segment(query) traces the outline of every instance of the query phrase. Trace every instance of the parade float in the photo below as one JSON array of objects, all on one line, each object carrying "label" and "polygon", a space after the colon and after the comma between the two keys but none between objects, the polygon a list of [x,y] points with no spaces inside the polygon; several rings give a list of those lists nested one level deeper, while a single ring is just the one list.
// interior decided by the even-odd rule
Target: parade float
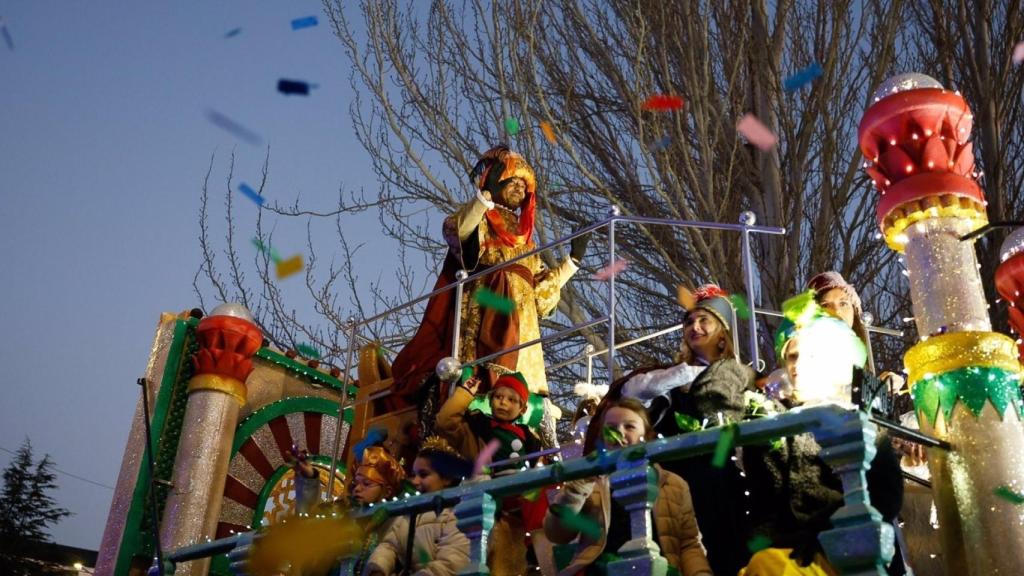
[{"label": "parade float", "polygon": [[[294,478],[285,456],[293,445],[305,446],[322,470],[324,500],[342,492],[349,440],[361,438],[370,427],[386,428],[401,452],[417,417],[417,406],[389,409],[390,367],[374,345],[365,346],[353,363],[360,319],[348,321],[349,351],[344,369],[331,368],[267,347],[245,308],[227,304],[204,318],[166,315],[161,318],[122,466],[101,549],[97,574],[246,574],[248,551],[260,528],[294,514]],[[985,197],[975,178],[970,136],[972,115],[963,98],[924,75],[897,75],[879,88],[861,123],[859,137],[867,171],[879,191],[878,220],[883,240],[905,260],[919,342],[906,352],[905,366],[922,435],[916,439],[927,445],[938,531],[928,528],[948,575],[1024,574],[1024,511],[1011,497],[1024,489],[1024,443],[1018,341],[992,331],[971,233],[987,224]],[[721,445],[725,434],[736,447],[808,431],[822,447],[822,457],[842,479],[844,502],[820,540],[832,564],[842,574],[883,574],[897,544],[893,526],[884,523],[867,498],[865,474],[874,455],[877,427],[865,412],[827,404],[726,427],[720,426],[589,457],[570,458],[496,479],[388,502],[376,508],[376,514],[409,515],[451,505],[471,545],[470,565],[462,574],[486,574],[487,531],[493,525],[495,499],[598,474],[609,474],[612,488],[629,510],[631,539],[618,552],[614,574],[665,574],[665,564],[652,537],[650,509],[655,497],[648,469],[657,462],[709,453]],[[615,227],[636,224],[699,228],[739,233],[747,298],[755,303],[750,235],[785,233],[782,229],[756,225],[755,215],[746,212],[740,224],[692,222],[622,215],[612,208],[607,219],[520,256],[525,257],[568,242],[580,234],[603,228],[608,239],[608,265],[615,263]],[[1024,328],[1020,287],[1024,282],[1024,234],[1014,232],[1004,247],[996,282],[1017,332]],[[609,307],[605,315],[526,344],[534,345],[602,326],[607,328],[608,349],[602,352],[612,367],[616,348],[615,277],[607,278]],[[746,361],[758,366],[757,308],[752,305]],[[475,362],[451,357],[438,368],[451,379]],[[439,291],[452,290],[462,299],[462,288],[476,276],[462,272]],[[152,436],[152,476],[146,462],[147,415]],[[398,309],[426,301],[435,291]]]}]

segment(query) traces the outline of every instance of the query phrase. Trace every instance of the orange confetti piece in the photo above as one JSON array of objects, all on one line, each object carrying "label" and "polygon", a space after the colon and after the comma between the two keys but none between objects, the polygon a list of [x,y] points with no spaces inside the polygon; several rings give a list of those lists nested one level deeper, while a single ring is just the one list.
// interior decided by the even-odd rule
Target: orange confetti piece
[{"label": "orange confetti piece", "polygon": [[279,280],[295,274],[303,270],[304,263],[301,255],[297,255],[288,259],[277,262],[276,275]]},{"label": "orange confetti piece", "polygon": [[540,126],[545,137],[551,144],[556,144],[557,142],[556,136],[551,124],[545,121],[540,122]]},{"label": "orange confetti piece", "polygon": [[686,310],[691,310],[695,307],[696,301],[696,297],[689,289],[681,285],[677,287],[677,302]]},{"label": "orange confetti piece", "polygon": [[660,95],[656,94],[649,97],[644,103],[642,107],[646,110],[657,111],[669,111],[682,109],[684,104],[683,98],[676,95]]}]

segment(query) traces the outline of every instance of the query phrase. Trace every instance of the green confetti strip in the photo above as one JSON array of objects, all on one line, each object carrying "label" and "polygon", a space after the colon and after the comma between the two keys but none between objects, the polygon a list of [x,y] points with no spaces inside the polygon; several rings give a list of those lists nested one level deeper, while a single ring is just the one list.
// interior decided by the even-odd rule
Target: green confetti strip
[{"label": "green confetti strip", "polygon": [[581,534],[591,539],[598,539],[601,535],[601,528],[596,521],[581,514],[564,507],[558,506],[552,506],[551,508],[561,521],[565,527],[577,531]]},{"label": "green confetti strip", "polygon": [[513,117],[505,118],[504,125],[505,129],[508,135],[514,137],[520,132],[521,128],[520,123],[518,119]]},{"label": "green confetti strip", "polygon": [[735,310],[737,318],[743,320],[750,318],[750,309],[744,297],[739,294],[731,294],[728,298]]},{"label": "green confetti strip", "polygon": [[320,359],[321,355],[315,348],[310,345],[306,344],[299,344],[296,348],[297,351],[305,357],[313,359]]},{"label": "green confetti strip", "polygon": [[701,424],[694,418],[682,413],[675,412],[674,415],[677,426],[681,432],[692,432],[701,430],[702,428]]},{"label": "green confetti strip", "polygon": [[499,295],[485,288],[480,287],[474,294],[474,299],[481,307],[490,308],[502,314],[509,314],[513,312],[515,308],[515,304],[513,300]]},{"label": "green confetti strip", "polygon": [[533,502],[537,501],[541,494],[541,488],[537,488],[535,489],[529,490],[523,493],[523,498],[528,501]]},{"label": "green confetti strip", "polygon": [[417,555],[418,563],[420,567],[424,567],[431,562],[431,557],[429,553],[425,548],[421,547],[417,547]]},{"label": "green confetti strip", "polygon": [[750,539],[746,544],[749,551],[753,554],[757,552],[771,547],[772,543],[771,539],[765,535],[757,535]]},{"label": "green confetti strip", "polygon": [[1018,493],[1007,486],[1000,486],[994,490],[994,495],[1015,505],[1019,505],[1024,504],[1024,495]]},{"label": "green confetti strip", "polygon": [[621,444],[624,440],[624,436],[618,431],[608,426],[604,426],[602,429],[602,436],[607,444]]},{"label": "green confetti strip", "polygon": [[735,424],[729,424],[721,429],[720,435],[717,443],[715,449],[711,464],[714,468],[722,468],[727,460],[734,446],[737,434],[737,428]]},{"label": "green confetti strip", "polygon": [[464,366],[462,369],[460,380],[463,383],[473,376],[473,367],[469,366]]}]

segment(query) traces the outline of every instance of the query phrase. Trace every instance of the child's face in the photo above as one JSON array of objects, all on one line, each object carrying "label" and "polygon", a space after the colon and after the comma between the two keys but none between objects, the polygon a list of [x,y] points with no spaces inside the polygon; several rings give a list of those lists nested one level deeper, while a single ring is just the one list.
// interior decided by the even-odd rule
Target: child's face
[{"label": "child's face", "polygon": [[517,419],[523,412],[525,407],[520,396],[510,388],[506,387],[500,387],[495,389],[491,392],[490,403],[492,415],[495,419],[505,422],[511,422]]},{"label": "child's face", "polygon": [[418,457],[414,460],[411,481],[416,490],[422,493],[427,493],[439,491],[449,486],[451,482],[441,477],[432,467],[428,458]]},{"label": "child's face", "polygon": [[799,342],[797,337],[793,337],[786,345],[784,356],[784,361],[785,367],[791,382],[795,387],[798,375],[797,366],[799,358]]},{"label": "child's face", "polygon": [[357,503],[361,505],[366,505],[379,502],[385,497],[384,486],[371,480],[357,471],[354,481],[352,492],[352,499]]},{"label": "child's face", "polygon": [[635,412],[626,408],[615,406],[606,411],[603,421],[603,426],[608,427],[618,432],[622,439],[619,446],[629,446],[639,444],[645,442],[645,427],[642,417]]}]

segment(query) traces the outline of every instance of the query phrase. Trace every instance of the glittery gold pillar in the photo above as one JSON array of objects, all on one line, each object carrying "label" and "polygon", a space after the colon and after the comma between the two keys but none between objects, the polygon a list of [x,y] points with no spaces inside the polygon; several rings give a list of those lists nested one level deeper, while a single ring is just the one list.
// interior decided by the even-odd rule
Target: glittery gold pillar
[{"label": "glittery gold pillar", "polygon": [[[241,405],[233,396],[218,390],[200,389],[193,391],[190,395],[184,419],[185,423],[180,440],[172,481],[173,485],[164,511],[161,535],[161,544],[164,550],[172,550],[211,538],[215,535],[230,459],[231,447]],[[175,575],[207,575],[210,560],[207,558],[178,565]]]},{"label": "glittery gold pillar", "polygon": [[860,147],[867,159],[865,167],[879,191],[878,219],[883,237],[891,248],[904,254],[920,341],[904,356],[921,430],[951,443],[950,452],[929,448],[929,461],[947,574],[980,576],[1024,574],[1024,509],[995,495],[999,487],[1020,491],[1024,476],[1024,429],[1021,422],[1020,369],[1013,340],[992,332],[973,245],[958,238],[987,224],[985,194],[977,184],[970,138],[973,116],[961,94],[945,90],[936,80],[919,74],[904,74],[886,81],[877,92],[859,127]]}]

